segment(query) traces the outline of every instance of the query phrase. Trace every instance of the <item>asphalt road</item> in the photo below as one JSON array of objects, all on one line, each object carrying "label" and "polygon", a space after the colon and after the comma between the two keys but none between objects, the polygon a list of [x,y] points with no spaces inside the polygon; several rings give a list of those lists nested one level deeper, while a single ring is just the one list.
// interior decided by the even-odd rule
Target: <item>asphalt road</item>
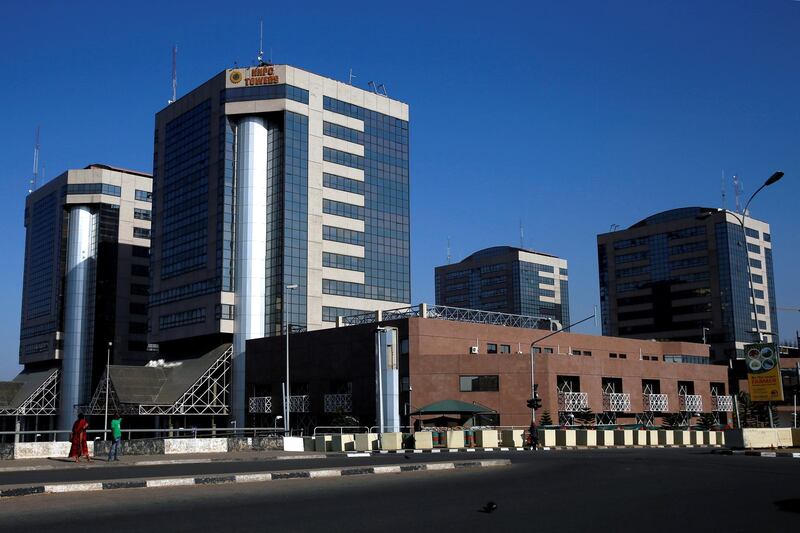
[{"label": "asphalt road", "polygon": [[[702,450],[683,449],[677,450],[608,450],[512,455],[512,466],[465,471],[431,472],[227,485],[105,491],[99,493],[34,495],[0,501],[0,530],[5,531],[83,531],[101,528],[117,531],[327,531],[428,531],[452,533],[463,531],[650,531],[743,531],[796,532],[800,523],[800,460],[714,455]],[[496,502],[497,510],[488,514],[481,509],[490,501]]]}]

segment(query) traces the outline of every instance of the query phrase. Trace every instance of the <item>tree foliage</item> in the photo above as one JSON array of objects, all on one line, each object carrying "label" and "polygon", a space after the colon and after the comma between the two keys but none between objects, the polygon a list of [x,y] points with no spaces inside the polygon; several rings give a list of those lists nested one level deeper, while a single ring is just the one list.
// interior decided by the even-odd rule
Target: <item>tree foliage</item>
[{"label": "tree foliage", "polygon": [[553,422],[550,414],[549,411],[544,411],[540,417],[539,425],[540,427],[553,425]]}]

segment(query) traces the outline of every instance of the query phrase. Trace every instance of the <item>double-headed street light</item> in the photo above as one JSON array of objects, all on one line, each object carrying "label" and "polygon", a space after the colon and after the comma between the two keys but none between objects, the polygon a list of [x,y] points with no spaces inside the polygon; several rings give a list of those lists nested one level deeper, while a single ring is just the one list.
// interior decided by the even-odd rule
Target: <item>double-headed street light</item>
[{"label": "double-headed street light", "polygon": [[298,284],[289,284],[284,287],[283,303],[284,311],[284,318],[286,342],[286,375],[284,401],[284,428],[286,436],[289,436],[290,426],[290,376],[289,353],[289,339],[290,329],[288,307],[288,292],[298,288]]}]

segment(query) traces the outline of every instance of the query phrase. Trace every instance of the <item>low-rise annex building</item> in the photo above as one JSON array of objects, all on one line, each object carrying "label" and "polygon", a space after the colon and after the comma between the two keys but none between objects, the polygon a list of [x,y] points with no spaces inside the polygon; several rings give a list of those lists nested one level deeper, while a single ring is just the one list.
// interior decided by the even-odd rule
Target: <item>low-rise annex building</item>
[{"label": "low-rise annex building", "polygon": [[[727,367],[709,364],[708,346],[702,344],[628,339],[536,329],[541,318],[422,304],[414,307],[341,318],[336,329],[291,334],[289,346],[292,428],[310,430],[317,426],[334,425],[347,414],[366,427],[377,426],[378,412],[383,404],[385,428],[427,425],[459,425],[528,426],[532,412],[527,406],[533,383],[543,403],[536,420],[547,410],[554,423],[572,424],[591,417],[591,422],[617,424],[635,423],[660,424],[665,414],[679,414],[685,422],[701,413],[713,413],[720,423],[727,423],[734,406],[731,396],[726,395]],[[253,354],[247,374],[251,426],[269,424],[283,412],[282,385],[285,379],[286,338],[272,337],[248,341],[248,352]],[[425,408],[443,400],[459,413]],[[380,379],[383,402],[378,401],[377,389]],[[397,392],[393,392],[392,378],[397,381]],[[536,361],[532,377],[531,359]]]}]

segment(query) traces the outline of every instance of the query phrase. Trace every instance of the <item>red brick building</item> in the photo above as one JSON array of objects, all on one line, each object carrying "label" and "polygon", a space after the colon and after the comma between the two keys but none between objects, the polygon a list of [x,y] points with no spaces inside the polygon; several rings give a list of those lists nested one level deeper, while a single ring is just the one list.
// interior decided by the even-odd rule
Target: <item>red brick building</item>
[{"label": "red brick building", "polygon": [[[333,417],[331,397],[341,406],[341,395],[348,395],[349,412],[365,426],[375,425],[375,332],[378,327],[398,328],[398,362],[400,378],[400,414],[403,425],[411,425],[417,419],[439,418],[437,423],[478,423],[507,426],[528,426],[532,413],[525,403],[531,396],[531,344],[535,342],[535,384],[543,404],[537,416],[548,410],[554,421],[571,422],[586,407],[598,416],[598,421],[619,424],[648,420],[657,424],[664,413],[681,413],[689,417],[713,411],[723,423],[729,418],[733,403],[727,393],[727,367],[709,364],[708,346],[683,342],[660,342],[559,332],[541,341],[550,331],[524,327],[526,317],[421,305],[402,312],[407,318],[388,320],[358,318],[360,324],[291,335],[291,361],[292,395],[304,395],[308,411],[293,415],[293,426],[311,427],[330,423]],[[285,338],[274,337],[249,341],[247,369],[248,395],[270,397],[271,413],[253,414],[253,423],[269,423],[270,417],[282,413],[281,386],[285,373]],[[473,415],[450,413],[445,421],[435,415],[423,416],[413,415],[425,406],[443,400],[455,400],[487,407],[487,413],[470,420]],[[384,313],[384,318],[394,318],[397,314]]]}]

